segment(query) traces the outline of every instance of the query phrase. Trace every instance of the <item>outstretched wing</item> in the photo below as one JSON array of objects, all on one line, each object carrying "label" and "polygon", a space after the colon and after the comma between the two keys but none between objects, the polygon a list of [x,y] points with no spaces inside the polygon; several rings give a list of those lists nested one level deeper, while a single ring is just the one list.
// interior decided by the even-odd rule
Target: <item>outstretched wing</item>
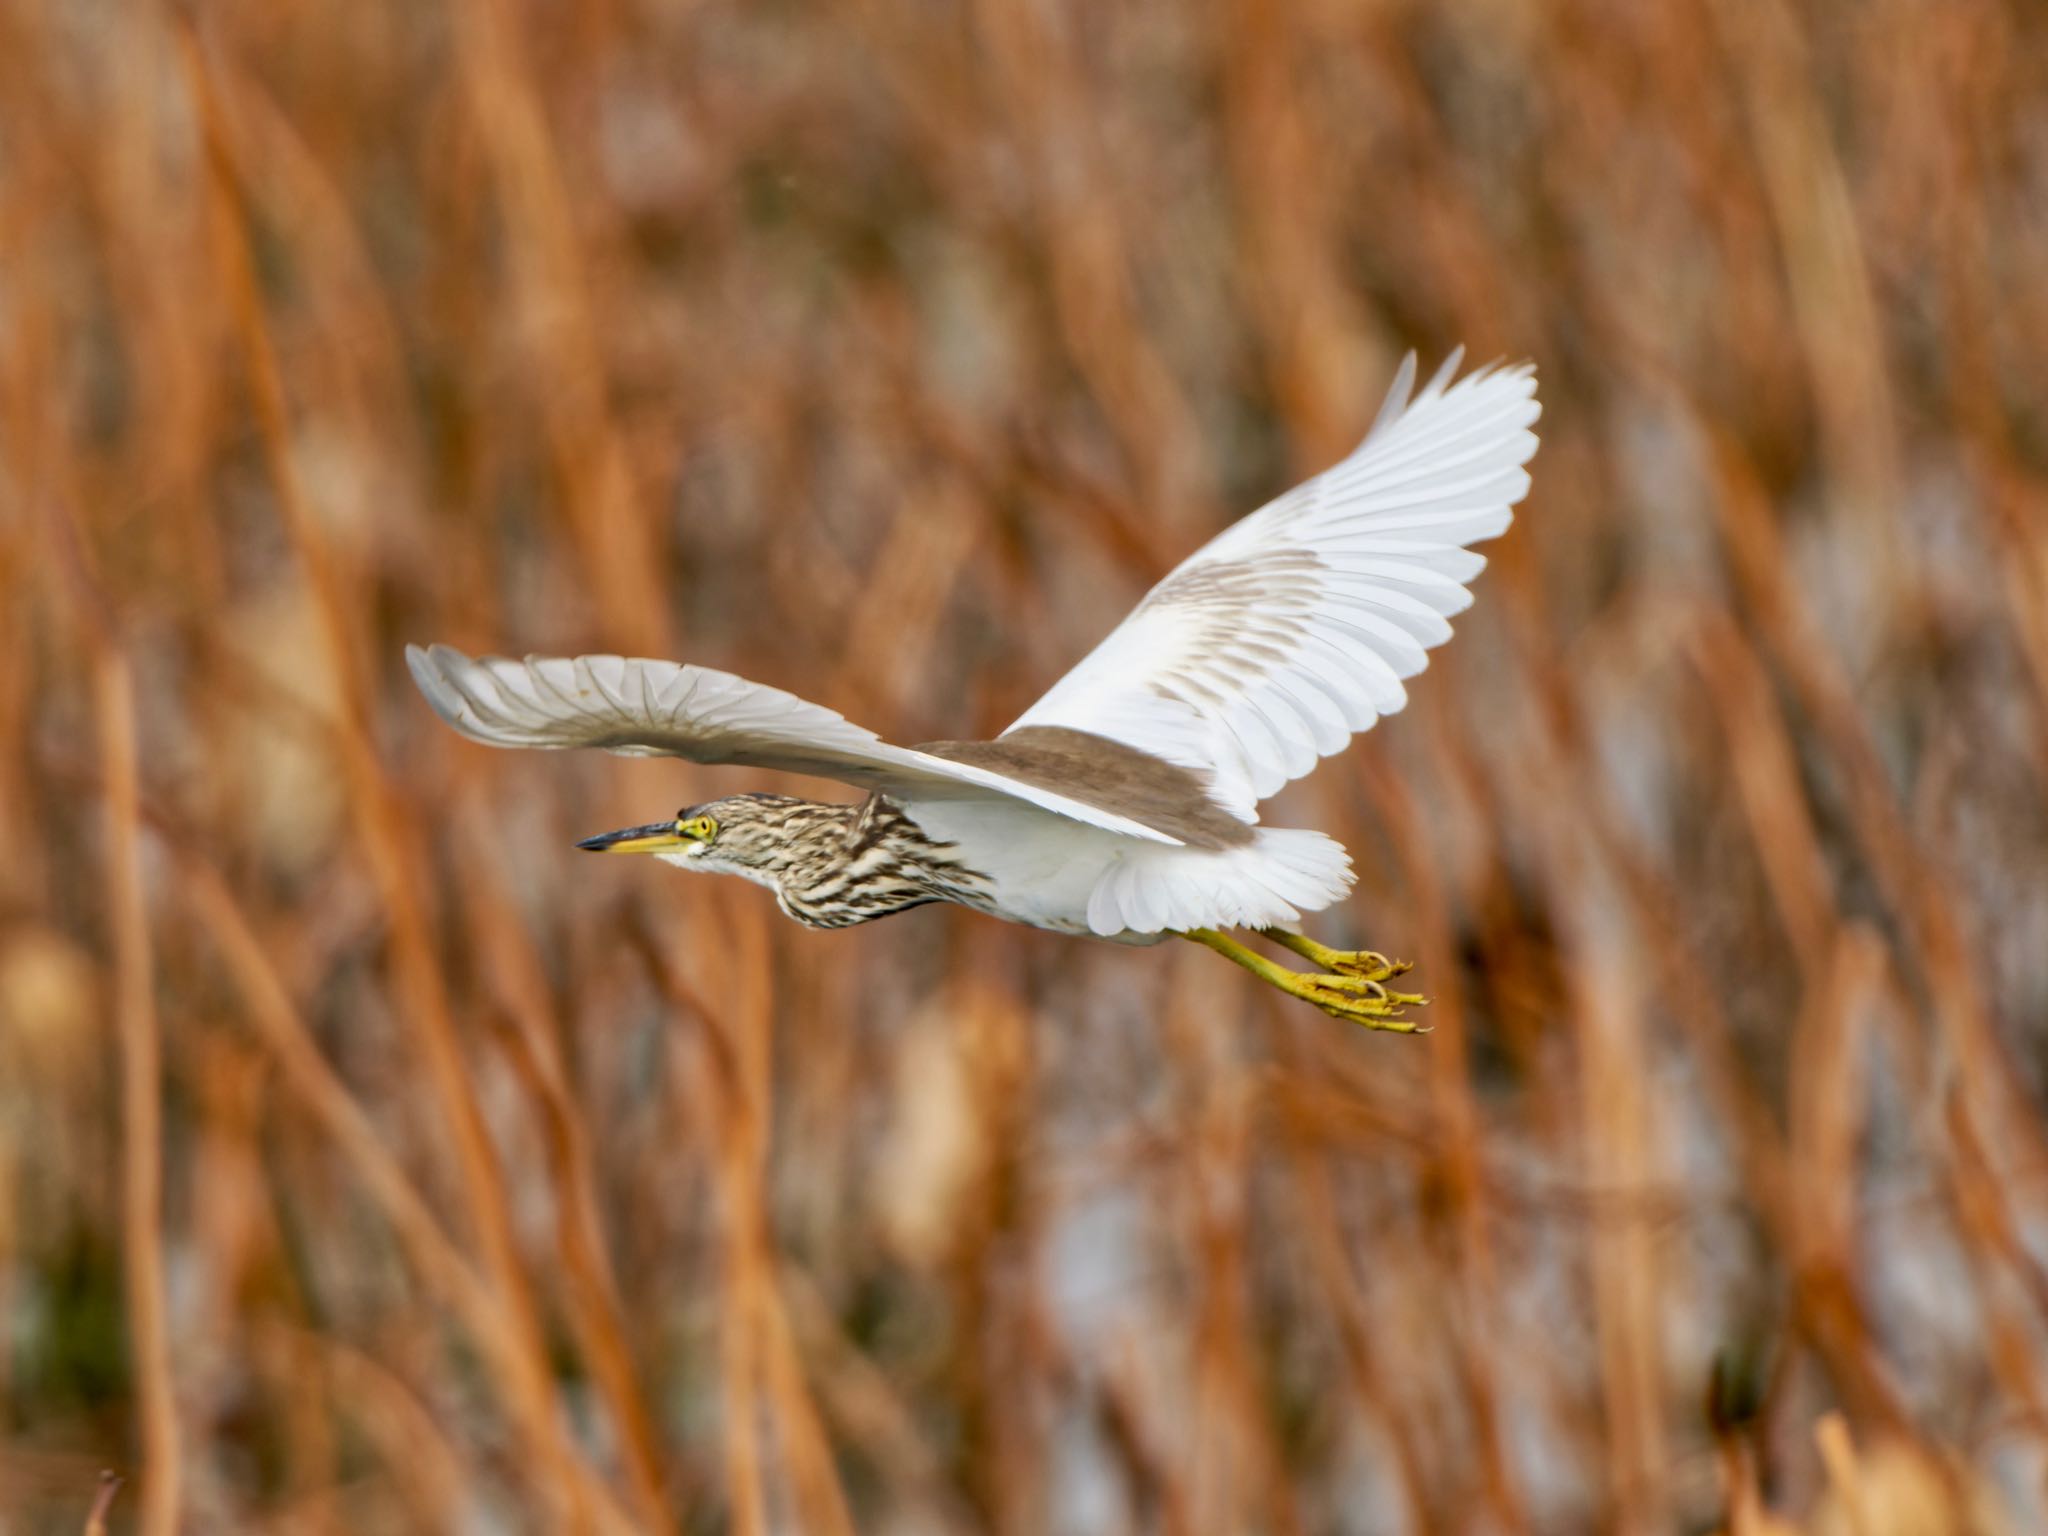
[{"label": "outstretched wing", "polygon": [[1524,467],[1538,444],[1530,428],[1539,416],[1533,366],[1482,369],[1451,385],[1460,354],[1455,353],[1411,404],[1415,358],[1406,358],[1371,431],[1351,456],[1225,530],[1161,581],[1106,639],[1010,727],[1062,726],[1106,736],[1210,776],[1213,798],[1245,821],[1257,821],[1256,804],[1407,701],[1402,680],[1424,670],[1427,650],[1450,637],[1449,617],[1470,605],[1469,584],[1485,563],[1464,546],[1502,533],[1530,483]]},{"label": "outstretched wing", "polygon": [[829,778],[910,800],[1010,798],[1122,836],[1172,845],[1181,841],[1138,822],[991,771],[890,745],[833,711],[780,690],[707,668],[616,656],[472,658],[448,646],[407,647],[407,664],[427,701],[448,725],[472,740],[499,747],[558,748],[593,747],[627,755],[668,755],[708,764],[737,764]]}]

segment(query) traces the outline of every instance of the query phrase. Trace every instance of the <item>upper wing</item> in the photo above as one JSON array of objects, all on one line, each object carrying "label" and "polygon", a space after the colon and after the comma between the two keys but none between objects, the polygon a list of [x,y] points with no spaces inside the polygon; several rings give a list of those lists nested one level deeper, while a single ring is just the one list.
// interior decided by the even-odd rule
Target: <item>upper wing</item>
[{"label": "upper wing", "polygon": [[1180,840],[1121,816],[987,770],[893,746],[830,710],[787,693],[708,668],[613,656],[472,658],[447,646],[407,647],[407,663],[424,696],[444,721],[468,738],[493,746],[547,748],[595,747],[626,755],[670,755],[704,763],[732,763],[824,777],[911,799],[1012,798],[1098,828],[1151,842],[1177,844]]},{"label": "upper wing", "polygon": [[1463,610],[1484,560],[1463,546],[1501,534],[1530,483],[1524,467],[1538,444],[1530,428],[1539,415],[1532,365],[1478,370],[1447,389],[1460,357],[1456,352],[1411,404],[1415,358],[1406,358],[1372,429],[1351,456],[1225,530],[1161,581],[1105,640],[1010,727],[1059,725],[1104,735],[1211,776],[1211,793],[1231,813],[1256,822],[1256,804],[1407,701],[1401,680],[1424,669],[1427,650],[1450,637],[1448,616]]}]

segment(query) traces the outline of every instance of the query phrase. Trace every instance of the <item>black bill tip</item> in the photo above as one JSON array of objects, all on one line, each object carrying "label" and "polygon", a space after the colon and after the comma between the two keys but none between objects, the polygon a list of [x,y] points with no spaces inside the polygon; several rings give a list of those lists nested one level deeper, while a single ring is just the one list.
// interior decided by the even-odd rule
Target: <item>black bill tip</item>
[{"label": "black bill tip", "polygon": [[687,840],[678,834],[675,822],[671,821],[606,833],[581,840],[574,845],[583,851],[602,852],[654,852],[683,845]]}]

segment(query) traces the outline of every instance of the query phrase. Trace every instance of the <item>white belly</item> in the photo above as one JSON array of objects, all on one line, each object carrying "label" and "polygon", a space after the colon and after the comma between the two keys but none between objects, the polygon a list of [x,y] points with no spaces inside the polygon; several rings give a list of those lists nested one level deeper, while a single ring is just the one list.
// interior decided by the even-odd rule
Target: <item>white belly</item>
[{"label": "white belly", "polygon": [[1152,944],[1174,932],[1199,927],[1259,927],[1295,921],[1344,897],[1352,883],[1348,857],[1342,847],[1319,832],[1261,827],[1245,845],[1213,850],[1140,841],[1097,829],[1024,803],[958,800],[908,803],[902,809],[930,837],[955,844],[959,859],[989,880],[987,899],[968,903],[1007,920],[1063,933],[1089,934],[1128,944]]}]

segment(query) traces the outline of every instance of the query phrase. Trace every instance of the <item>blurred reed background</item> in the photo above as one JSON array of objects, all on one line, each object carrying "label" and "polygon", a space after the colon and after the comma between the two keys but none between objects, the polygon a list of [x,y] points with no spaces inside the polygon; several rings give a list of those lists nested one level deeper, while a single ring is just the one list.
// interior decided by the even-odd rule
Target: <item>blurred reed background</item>
[{"label": "blurred reed background", "polygon": [[[111,1528],[166,1532],[1767,1532],[2024,1532],[2048,1527],[2048,14],[2035,0],[1360,0],[329,5],[5,0],[0,48],[0,1532],[80,1531],[102,1466],[128,1472]],[[1361,890],[1311,931],[1408,955],[1435,1001],[1427,1040],[1370,1037],[1264,992],[1192,946],[1120,951],[935,909],[836,935],[799,931],[756,889],[573,852],[572,840],[765,777],[471,748],[434,721],[402,671],[402,644],[676,655],[805,692],[902,741],[998,730],[1196,541],[1353,444],[1402,351],[1457,344],[1539,362],[1545,411],[1533,495],[1408,709],[1287,796],[1274,819],[1330,827],[1360,856]]]}]

